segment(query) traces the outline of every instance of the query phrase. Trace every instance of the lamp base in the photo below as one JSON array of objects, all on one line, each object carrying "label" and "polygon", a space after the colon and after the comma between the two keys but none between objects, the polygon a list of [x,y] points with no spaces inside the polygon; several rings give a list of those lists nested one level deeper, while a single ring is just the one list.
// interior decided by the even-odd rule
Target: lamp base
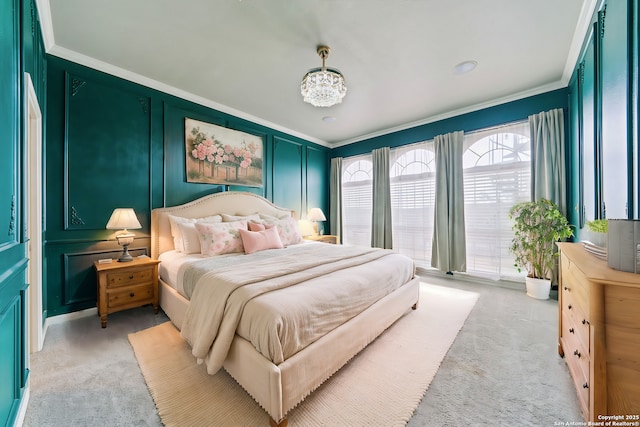
[{"label": "lamp base", "polygon": [[128,249],[128,245],[124,245],[123,247],[123,251],[121,255],[118,259],[118,262],[129,262],[133,261],[133,257],[129,254]]}]

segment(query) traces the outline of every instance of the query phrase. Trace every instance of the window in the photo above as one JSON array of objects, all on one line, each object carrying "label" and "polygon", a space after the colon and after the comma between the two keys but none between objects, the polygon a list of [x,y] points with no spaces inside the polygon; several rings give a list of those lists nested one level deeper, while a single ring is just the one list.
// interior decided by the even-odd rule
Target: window
[{"label": "window", "polygon": [[342,196],[343,234],[342,239],[344,244],[363,246],[371,246],[371,233],[373,166],[371,154],[363,156],[359,156],[344,160],[343,164],[342,183]]},{"label": "window", "polygon": [[508,216],[509,209],[518,202],[530,200],[531,154],[528,122],[521,122],[496,129],[477,132],[465,135],[465,150],[463,156],[467,261],[467,272],[499,278],[521,276],[513,266],[513,257],[508,250],[513,234]]},{"label": "window", "polygon": [[396,251],[412,258],[419,267],[430,267],[435,195],[435,159],[432,142],[391,150],[390,169],[393,239],[393,246]]},{"label": "window", "polygon": [[[513,278],[523,276],[513,267],[513,257],[508,251],[513,235],[508,213],[513,204],[530,200],[531,154],[528,122],[524,121],[495,128],[465,134],[463,160],[465,219],[467,259],[467,273],[495,278]],[[393,249],[412,258],[418,267],[430,268],[435,198],[435,156],[433,140],[392,149],[390,155],[390,173],[393,237]],[[371,154],[344,159],[342,178],[343,240],[345,244],[370,246],[371,232],[373,164]]]}]

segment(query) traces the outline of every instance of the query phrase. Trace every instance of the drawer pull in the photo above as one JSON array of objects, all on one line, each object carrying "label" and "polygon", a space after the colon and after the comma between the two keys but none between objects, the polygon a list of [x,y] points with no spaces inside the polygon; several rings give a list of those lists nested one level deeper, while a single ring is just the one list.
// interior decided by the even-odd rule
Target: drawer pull
[{"label": "drawer pull", "polygon": [[572,305],[570,303],[568,306],[569,311],[570,310],[572,309]]},{"label": "drawer pull", "polygon": [[129,295],[129,296],[133,298],[135,295],[132,291]]},{"label": "drawer pull", "polygon": [[565,285],[564,290],[569,292],[572,290],[568,287],[566,286]]},{"label": "drawer pull", "polygon": [[575,355],[579,358],[581,358],[581,354],[577,349],[574,351],[574,355]]},{"label": "drawer pull", "polygon": [[133,273],[132,275],[131,273],[129,276],[129,279],[133,279],[134,277]]},{"label": "drawer pull", "polygon": [[569,332],[573,334],[574,332],[575,334],[574,328],[570,328],[569,331]]},{"label": "drawer pull", "polygon": [[585,325],[589,323],[586,319],[583,319],[582,322],[583,325]]},{"label": "drawer pull", "polygon": [[583,386],[583,388],[588,389],[589,388],[588,383],[584,383]]}]

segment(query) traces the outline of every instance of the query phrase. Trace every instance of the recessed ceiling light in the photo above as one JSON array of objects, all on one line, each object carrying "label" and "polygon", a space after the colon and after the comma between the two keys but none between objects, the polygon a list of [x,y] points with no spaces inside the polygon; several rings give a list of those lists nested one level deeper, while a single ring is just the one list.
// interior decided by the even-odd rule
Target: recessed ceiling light
[{"label": "recessed ceiling light", "polygon": [[477,62],[472,60],[468,60],[461,63],[460,63],[454,67],[454,73],[457,74],[464,74],[468,73],[472,71],[476,68],[477,64]]},{"label": "recessed ceiling light", "polygon": [[332,116],[326,116],[322,118],[322,121],[327,122],[332,122],[336,121],[336,118]]}]

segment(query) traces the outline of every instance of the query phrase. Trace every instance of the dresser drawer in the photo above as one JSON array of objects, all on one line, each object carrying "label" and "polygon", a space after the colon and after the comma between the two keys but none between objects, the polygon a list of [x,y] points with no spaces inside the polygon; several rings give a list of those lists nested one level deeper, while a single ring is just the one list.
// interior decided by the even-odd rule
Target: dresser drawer
[{"label": "dresser drawer", "polygon": [[570,262],[563,255],[562,262],[562,289],[561,287],[563,305],[562,310],[569,304],[572,304],[579,307],[587,319],[590,317],[589,306],[589,293],[588,282],[581,271],[574,264]]},{"label": "dresser drawer", "polygon": [[577,339],[587,350],[591,350],[590,339],[590,323],[583,312],[581,307],[570,300],[568,301],[563,297],[562,307],[563,329],[562,334],[563,336],[568,333]]},{"label": "dresser drawer", "polygon": [[565,309],[563,313],[562,336],[564,340],[563,347],[567,363],[575,363],[583,373],[583,378],[588,380],[590,374],[589,363],[590,359],[589,346],[589,336],[590,332],[588,323],[584,324],[574,321],[570,313]]},{"label": "dresser drawer", "polygon": [[130,287],[126,289],[116,290],[108,292],[108,307],[112,308],[135,303],[139,303],[146,300],[152,302],[154,295],[154,286],[150,283],[143,285]]},{"label": "dresser drawer", "polygon": [[147,268],[142,269],[120,272],[112,272],[107,274],[107,279],[108,287],[111,288],[147,282],[151,282],[153,279],[153,269]]},{"label": "dresser drawer", "polygon": [[587,366],[587,373],[585,374],[581,360],[573,355],[575,344],[569,337],[563,337],[562,340],[565,351],[565,359],[575,386],[582,413],[585,419],[589,419],[590,391],[591,384],[589,380],[588,368],[589,360],[586,358]]}]

